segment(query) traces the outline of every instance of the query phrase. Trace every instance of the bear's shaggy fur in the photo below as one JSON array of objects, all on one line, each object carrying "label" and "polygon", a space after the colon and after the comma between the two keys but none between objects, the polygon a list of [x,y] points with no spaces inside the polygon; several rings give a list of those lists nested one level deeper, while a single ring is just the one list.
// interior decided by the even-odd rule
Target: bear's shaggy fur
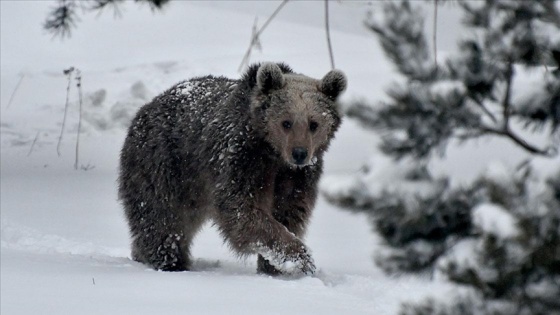
[{"label": "bear's shaggy fur", "polygon": [[323,155],[341,122],[335,99],[346,88],[346,79],[340,71],[332,70],[320,81],[295,73],[285,64],[264,63],[251,66],[240,80],[209,76],[195,78],[177,84],[141,108],[131,123],[121,154],[119,184],[119,195],[130,227],[133,259],[159,270],[170,271],[188,270],[191,263],[190,247],[192,239],[206,220],[212,219],[233,250],[240,255],[258,254],[258,271],[269,274],[296,273],[310,274],[316,270],[308,249],[301,240],[316,199],[318,179],[322,172]]}]

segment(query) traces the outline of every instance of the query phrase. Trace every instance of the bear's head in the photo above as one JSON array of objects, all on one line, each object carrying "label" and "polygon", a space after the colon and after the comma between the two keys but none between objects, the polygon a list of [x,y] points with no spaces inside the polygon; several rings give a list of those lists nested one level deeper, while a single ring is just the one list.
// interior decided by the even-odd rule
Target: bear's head
[{"label": "bear's head", "polygon": [[253,69],[254,77],[252,87],[251,113],[253,118],[260,129],[264,138],[274,149],[285,162],[292,166],[301,167],[312,164],[325,152],[328,146],[340,124],[341,118],[337,101],[338,96],[345,90],[347,83],[346,77],[341,71],[335,70],[330,71],[320,81],[303,75],[293,73],[290,68],[283,64],[265,63]]}]

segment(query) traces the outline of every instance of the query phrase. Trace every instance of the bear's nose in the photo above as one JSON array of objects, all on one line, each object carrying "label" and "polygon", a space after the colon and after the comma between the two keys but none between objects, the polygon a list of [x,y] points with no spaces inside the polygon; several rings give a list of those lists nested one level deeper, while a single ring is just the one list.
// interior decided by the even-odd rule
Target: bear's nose
[{"label": "bear's nose", "polygon": [[295,147],[292,152],[292,156],[296,164],[300,165],[303,164],[307,156],[307,151],[305,148],[301,147]]}]

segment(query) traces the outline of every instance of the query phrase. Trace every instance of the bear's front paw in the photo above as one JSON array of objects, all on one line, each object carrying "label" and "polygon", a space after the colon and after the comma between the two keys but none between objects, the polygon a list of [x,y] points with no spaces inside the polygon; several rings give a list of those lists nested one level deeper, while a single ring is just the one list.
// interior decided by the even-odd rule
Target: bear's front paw
[{"label": "bear's front paw", "polygon": [[302,243],[298,241],[287,244],[270,249],[261,250],[260,254],[265,259],[283,275],[312,275],[315,273],[316,269],[314,262],[306,246]]},{"label": "bear's front paw", "polygon": [[[311,256],[307,248],[303,244],[295,255],[287,255],[287,261],[283,264],[288,265],[287,268],[288,269],[287,273],[294,274],[301,273],[305,275],[312,275],[315,273],[316,269],[313,258]],[[293,264],[292,268],[289,267]]]}]

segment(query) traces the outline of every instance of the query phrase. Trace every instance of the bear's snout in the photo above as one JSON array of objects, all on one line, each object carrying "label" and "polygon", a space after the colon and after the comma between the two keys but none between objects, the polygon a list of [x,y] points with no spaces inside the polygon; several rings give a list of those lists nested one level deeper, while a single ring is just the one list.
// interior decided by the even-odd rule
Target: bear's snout
[{"label": "bear's snout", "polygon": [[302,147],[297,147],[292,150],[292,156],[295,164],[300,165],[304,164],[305,161],[307,157],[308,153],[307,149]]}]

